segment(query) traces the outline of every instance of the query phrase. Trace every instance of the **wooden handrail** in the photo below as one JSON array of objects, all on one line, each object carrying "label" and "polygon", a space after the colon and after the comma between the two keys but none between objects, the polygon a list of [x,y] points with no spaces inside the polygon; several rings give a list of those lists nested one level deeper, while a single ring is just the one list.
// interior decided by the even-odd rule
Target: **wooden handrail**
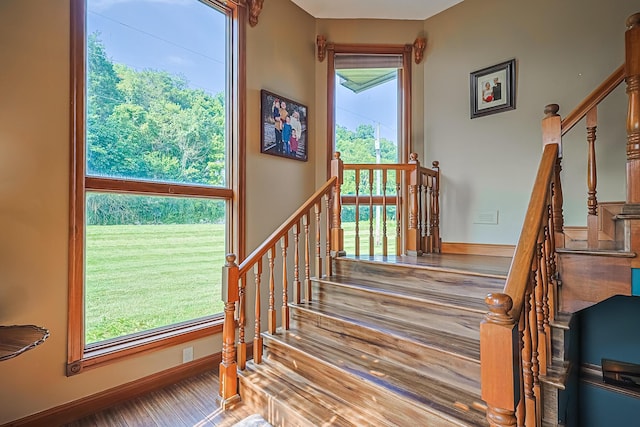
[{"label": "wooden handrail", "polygon": [[542,157],[534,184],[531,197],[518,243],[516,247],[503,292],[511,297],[513,305],[509,313],[512,319],[519,319],[525,299],[525,292],[531,271],[531,267],[542,221],[547,210],[548,193],[554,174],[554,168],[559,149],[558,144],[548,144],[544,148]]},{"label": "wooden handrail", "polygon": [[259,260],[291,229],[301,220],[303,216],[329,192],[335,185],[337,177],[332,177],[318,190],[299,208],[279,227],[239,265],[239,275],[242,276],[247,273],[252,266]]},{"label": "wooden handrail", "polygon": [[590,94],[572,111],[562,120],[562,134],[563,136],[577,124],[592,108],[596,106],[616,88],[625,78],[625,68],[624,64],[618,68],[601,84]]}]

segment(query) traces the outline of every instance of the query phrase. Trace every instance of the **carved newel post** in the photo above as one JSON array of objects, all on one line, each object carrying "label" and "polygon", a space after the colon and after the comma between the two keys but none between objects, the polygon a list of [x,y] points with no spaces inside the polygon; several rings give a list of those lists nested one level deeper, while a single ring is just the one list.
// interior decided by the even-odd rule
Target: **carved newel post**
[{"label": "carved newel post", "polygon": [[482,399],[487,403],[487,419],[491,427],[505,427],[516,426],[516,408],[520,399],[520,373],[518,356],[519,350],[518,334],[516,323],[509,313],[513,305],[512,299],[506,294],[497,293],[488,295],[485,300],[489,310],[480,326],[481,389]]},{"label": "carved newel post", "polygon": [[625,73],[627,86],[628,104],[627,131],[627,163],[626,167],[627,175],[627,205],[623,211],[629,213],[640,214],[640,12],[628,17],[626,24],[627,28],[625,35],[625,48],[626,52]]},{"label": "carved newel post", "polygon": [[239,281],[238,267],[235,261],[237,257],[233,254],[227,254],[226,259],[226,263],[223,268],[222,287],[222,298],[224,305],[223,341],[222,356],[222,360],[219,366],[220,384],[220,394],[224,406],[233,401],[238,394],[237,377],[237,369],[235,339],[235,304],[239,299],[239,289],[238,285]]},{"label": "carved newel post", "polygon": [[562,141],[561,118],[559,114],[559,104],[550,104],[545,106],[544,112],[545,116],[542,122],[543,145],[554,144],[558,144],[558,155],[554,172],[552,202],[552,211],[555,235],[556,247],[560,248],[564,247],[565,238],[564,240],[563,195],[561,181],[562,159]]},{"label": "carved newel post", "polygon": [[331,215],[331,240],[330,245],[332,254],[335,256],[342,256],[346,255],[344,248],[344,231],[341,227],[341,186],[343,183],[343,162],[340,158],[340,152],[334,152],[334,158],[331,163],[331,176],[337,178],[332,197],[333,205]]}]

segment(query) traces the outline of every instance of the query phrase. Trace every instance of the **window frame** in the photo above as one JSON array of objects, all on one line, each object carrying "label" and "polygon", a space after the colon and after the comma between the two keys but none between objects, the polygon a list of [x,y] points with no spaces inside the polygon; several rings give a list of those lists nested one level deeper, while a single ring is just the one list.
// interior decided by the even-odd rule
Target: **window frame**
[{"label": "window frame", "polygon": [[228,15],[227,33],[230,47],[227,52],[227,100],[229,104],[227,122],[227,178],[226,187],[215,187],[119,179],[86,175],[86,65],[86,0],[71,0],[70,17],[70,141],[69,259],[68,263],[69,279],[68,294],[67,361],[66,372],[68,376],[130,356],[169,347],[222,332],[223,313],[88,345],[85,344],[84,317],[84,286],[85,196],[87,191],[109,192],[155,196],[177,196],[222,199],[227,201],[227,215],[226,240],[229,251],[244,257],[244,173],[245,161],[244,156],[245,62],[244,55],[246,8],[241,0],[198,0],[224,12]]},{"label": "window frame", "polygon": [[327,177],[330,177],[330,166],[335,150],[335,75],[336,71],[335,64],[335,54],[342,54],[395,55],[402,55],[402,68],[398,70],[399,112],[398,158],[400,163],[407,163],[412,148],[411,133],[411,88],[412,84],[411,77],[411,55],[413,47],[411,44],[401,45],[366,44],[346,44],[326,43],[327,66]]}]

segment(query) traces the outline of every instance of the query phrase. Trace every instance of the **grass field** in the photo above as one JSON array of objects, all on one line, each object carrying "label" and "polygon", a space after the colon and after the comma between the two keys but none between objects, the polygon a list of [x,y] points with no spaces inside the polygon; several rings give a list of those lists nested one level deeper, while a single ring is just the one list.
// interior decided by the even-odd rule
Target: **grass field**
[{"label": "grass field", "polygon": [[225,247],[224,224],[196,224],[192,225],[136,225],[88,226],[86,240],[85,337],[87,344],[222,312],[221,291],[221,269],[224,264]]},{"label": "grass field", "polygon": [[[86,240],[85,337],[86,343],[91,343],[198,318],[222,312],[221,291],[221,270],[225,260],[224,224],[196,224],[192,225],[118,225],[88,226]],[[345,234],[345,249],[349,255],[355,254],[355,223],[343,223]],[[369,222],[360,221],[361,253],[366,254],[369,250]],[[389,255],[395,254],[395,222],[389,220],[387,227]],[[382,254],[381,246],[375,245],[375,254]]]}]

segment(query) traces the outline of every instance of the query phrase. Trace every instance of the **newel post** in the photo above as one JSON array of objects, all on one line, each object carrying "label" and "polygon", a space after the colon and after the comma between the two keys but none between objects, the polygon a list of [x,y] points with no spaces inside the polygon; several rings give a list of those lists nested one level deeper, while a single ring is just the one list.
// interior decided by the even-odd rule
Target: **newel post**
[{"label": "newel post", "polygon": [[331,162],[331,176],[337,178],[332,197],[333,203],[331,215],[331,251],[334,256],[342,256],[346,255],[344,248],[344,231],[341,227],[341,186],[343,183],[343,162],[340,158],[340,153],[335,151],[334,156]]},{"label": "newel post", "polygon": [[487,419],[491,427],[499,427],[516,426],[516,410],[520,397],[520,380],[519,347],[517,323],[509,314],[513,304],[512,300],[508,295],[499,293],[488,295],[485,299],[489,310],[480,326],[480,350],[482,399],[487,403]]},{"label": "newel post", "polygon": [[628,18],[626,23],[627,29],[625,33],[625,49],[626,53],[625,68],[625,74],[627,86],[628,103],[627,130],[627,162],[626,167],[627,183],[627,198],[623,213],[640,213],[640,13],[636,13]]},{"label": "newel post", "polygon": [[409,164],[415,166],[409,171],[408,187],[409,185],[408,210],[409,217],[408,220],[408,227],[406,231],[406,251],[407,255],[418,256],[422,254],[421,245],[421,235],[419,227],[419,196],[420,162],[419,164],[417,153],[411,153],[409,157]]},{"label": "newel post", "polygon": [[562,159],[562,124],[558,104],[550,104],[545,107],[544,112],[545,116],[542,122],[543,147],[549,144],[556,144],[559,146],[554,175],[553,185],[552,208],[556,247],[563,248],[565,240],[564,235],[563,202],[563,195],[561,181]]},{"label": "newel post", "polygon": [[220,384],[220,395],[222,398],[224,406],[237,398],[238,394],[237,369],[235,341],[235,304],[239,299],[239,269],[235,262],[236,258],[236,254],[227,254],[225,266],[223,267],[222,280],[222,298],[224,305],[223,341],[222,356],[222,360],[219,366]]}]

